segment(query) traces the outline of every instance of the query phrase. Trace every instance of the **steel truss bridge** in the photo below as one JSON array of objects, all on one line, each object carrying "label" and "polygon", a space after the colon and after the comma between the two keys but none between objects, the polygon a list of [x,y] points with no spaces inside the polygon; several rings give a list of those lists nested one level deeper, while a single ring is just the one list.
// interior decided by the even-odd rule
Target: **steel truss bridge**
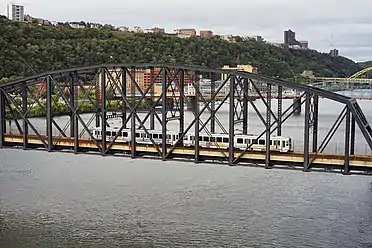
[{"label": "steel truss bridge", "polygon": [[320,77],[316,77],[311,85],[320,88],[330,91],[335,92],[345,91],[366,90],[370,91],[369,97],[358,97],[361,98],[368,99],[372,99],[372,79],[366,78],[359,78],[363,75],[367,73],[372,71],[372,67],[368,67],[354,74],[348,78],[342,78]]},{"label": "steel truss bridge", "polygon": [[[103,155],[114,154],[133,158],[150,156],[163,160],[190,160],[196,162],[217,162],[229,165],[246,165],[261,166],[267,168],[296,168],[305,171],[325,170],[347,174],[356,173],[370,173],[372,169],[372,130],[357,101],[351,98],[317,88],[287,81],[244,72],[188,66],[146,64],[115,64],[113,65],[102,65],[47,72],[0,85],[0,147],[15,147],[27,149],[43,149],[49,151],[72,151],[76,153],[97,153]],[[183,138],[189,132],[195,132],[195,141],[199,141],[199,132],[210,134],[224,133],[229,135],[229,149],[204,147],[197,142],[194,147],[183,147]],[[152,145],[139,144],[138,138],[132,138],[129,143],[120,142],[120,132],[125,128],[131,128],[131,137],[135,137],[136,130],[141,129],[148,135],[150,130],[161,130],[163,143],[159,145],[151,138]],[[281,136],[285,132],[302,144],[296,144],[300,149],[290,153],[278,153],[270,150],[270,138],[275,135]],[[261,151],[252,151],[250,144],[243,150],[235,149],[233,139],[238,132],[243,134],[254,133],[258,135],[256,142],[261,138],[265,140],[266,148]],[[326,109],[330,101],[341,105],[340,110],[330,124],[325,124],[324,138],[320,135],[322,131],[319,110]],[[136,79],[136,69],[152,69],[151,84],[145,89],[141,88]],[[343,146],[337,155],[326,152],[336,132],[341,133]],[[201,76],[211,79],[210,96],[207,100],[198,90]],[[114,117],[118,117],[119,128],[114,138],[106,140],[106,130],[112,123]],[[179,139],[175,145],[167,145],[165,140],[170,129],[179,132]],[[196,91],[194,97],[185,96],[185,77],[189,78]],[[294,100],[283,100],[283,92],[289,90],[303,92]],[[292,134],[294,126],[286,128],[286,124],[295,118],[296,125],[303,125],[298,135]],[[162,91],[159,97],[154,95],[154,84],[160,77],[162,82]],[[102,126],[102,140],[96,140],[90,128]],[[356,154],[356,147],[361,141],[368,149],[367,154]],[[217,101],[216,97],[227,84],[229,89],[225,96]],[[227,78],[216,88],[214,83],[222,74],[228,74]],[[140,96],[127,96],[128,89],[132,92],[140,92]],[[259,98],[255,102],[250,96],[252,89]],[[178,96],[170,97],[169,92],[179,92]],[[45,82],[45,89],[39,89],[40,82]],[[300,108],[304,108],[304,115],[298,116]],[[277,99],[271,98],[274,91]],[[184,109],[189,106],[190,112]]]}]

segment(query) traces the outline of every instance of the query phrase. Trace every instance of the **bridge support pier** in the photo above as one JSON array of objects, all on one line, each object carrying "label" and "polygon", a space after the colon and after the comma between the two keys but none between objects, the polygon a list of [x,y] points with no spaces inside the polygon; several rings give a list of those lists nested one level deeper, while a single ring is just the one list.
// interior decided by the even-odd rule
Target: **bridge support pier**
[{"label": "bridge support pier", "polygon": [[6,131],[6,123],[5,116],[6,118],[5,101],[5,97],[4,93],[1,88],[0,91],[0,147],[1,149],[4,145],[4,135]]}]

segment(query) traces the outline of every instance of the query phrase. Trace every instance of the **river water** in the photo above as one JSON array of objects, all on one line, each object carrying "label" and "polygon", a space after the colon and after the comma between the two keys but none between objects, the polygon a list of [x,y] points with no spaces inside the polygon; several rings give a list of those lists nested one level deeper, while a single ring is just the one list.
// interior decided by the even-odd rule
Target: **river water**
[{"label": "river water", "polygon": [[[104,157],[93,155],[76,155],[65,153],[3,149],[0,152],[0,247],[372,247],[372,178],[367,176],[345,176],[337,174],[315,172],[307,173],[295,171],[241,167],[230,167],[222,165],[196,164],[186,162],[133,159],[118,157]],[[320,119],[322,136],[337,117],[340,106],[322,103]],[[302,138],[303,116],[291,118],[284,128],[284,135],[290,135],[298,140]],[[259,120],[252,117],[250,121],[250,130],[261,130]],[[360,102],[369,119],[372,107],[369,102]],[[363,137],[357,132],[357,143],[360,151],[364,151]],[[335,136],[335,143],[343,141],[343,131]],[[42,127],[44,120],[35,118],[34,123]],[[222,115],[221,122],[228,123],[222,112]],[[67,118],[59,117],[59,123]]]}]

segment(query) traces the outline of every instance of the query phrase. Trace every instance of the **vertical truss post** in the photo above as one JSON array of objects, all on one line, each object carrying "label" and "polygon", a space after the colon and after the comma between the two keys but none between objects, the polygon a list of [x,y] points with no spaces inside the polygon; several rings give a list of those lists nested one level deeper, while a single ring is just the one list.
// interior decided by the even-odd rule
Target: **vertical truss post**
[{"label": "vertical truss post", "polygon": [[[100,111],[101,93],[101,79],[102,75],[100,73],[97,80],[96,78],[95,85],[95,104],[96,108],[95,119],[95,123],[96,127],[100,127]],[[100,72],[102,73],[101,70]]]},{"label": "vertical truss post", "polygon": [[135,82],[132,81],[135,80],[136,80],[136,68],[133,66],[131,69],[132,76],[133,80],[132,78],[130,82],[131,84],[131,100],[130,102],[133,106],[132,105],[133,113],[131,113],[131,158],[135,158],[136,154],[136,120],[135,116],[136,110],[134,107],[136,105],[135,102]]},{"label": "vertical truss post", "polygon": [[283,95],[283,91],[282,86],[278,86],[278,95],[277,100],[278,98],[277,115],[278,122],[277,129],[277,135],[280,136],[282,135],[282,109]]},{"label": "vertical truss post", "polygon": [[271,130],[271,94],[272,86],[269,82],[267,85],[267,97],[266,120],[266,149],[265,164],[265,168],[267,169],[271,168],[271,166],[270,159],[271,161],[270,154],[270,148],[271,136],[270,138]]},{"label": "vertical truss post", "polygon": [[102,68],[101,73],[100,84],[101,82],[101,109],[100,107],[101,113],[101,118],[102,126],[101,124],[102,138],[102,147],[101,154],[105,156],[106,150],[107,145],[106,147],[107,142],[106,131],[106,107],[106,69],[104,68]]},{"label": "vertical truss post", "polygon": [[196,121],[195,119],[195,152],[194,150],[195,156],[194,161],[195,163],[199,163],[199,122],[199,101],[198,103],[199,95],[199,78],[196,77],[197,75],[196,71],[194,75],[195,83],[195,95],[194,99],[195,117]]},{"label": "vertical truss post", "polygon": [[4,92],[3,92],[0,87],[0,148],[4,146],[4,137],[6,130],[6,123],[5,119],[6,115],[5,104],[5,97]]},{"label": "vertical truss post", "polygon": [[[27,93],[27,87],[26,83],[23,83],[22,86],[22,93],[21,91],[22,97],[22,113],[24,117],[24,118],[28,118],[27,115],[28,102]],[[23,148],[26,149],[28,144],[28,123],[23,118]]]},{"label": "vertical truss post", "polygon": [[53,147],[52,142],[53,142],[52,125],[52,117],[53,119],[52,112],[52,83],[51,76],[48,76],[46,80],[46,109],[47,111],[46,116],[47,114],[46,122],[46,126],[47,130],[46,131],[48,143],[48,151],[51,151]]},{"label": "vertical truss post", "polygon": [[[243,80],[243,134],[247,135],[248,133],[248,115],[249,91],[249,82],[248,78],[244,78]],[[244,94],[245,91],[246,94]]]},{"label": "vertical truss post", "polygon": [[312,142],[313,140],[313,146],[312,150],[315,154],[317,152],[318,140],[318,121],[319,113],[318,109],[319,105],[319,99],[318,95],[314,95],[313,98],[313,137]]},{"label": "vertical truss post", "polygon": [[121,68],[121,86],[122,104],[122,125],[124,125],[124,129],[126,129],[126,123],[127,111],[126,113],[127,108],[126,101],[123,100],[126,99],[127,91],[127,81],[126,70],[125,68]]},{"label": "vertical truss post", "polygon": [[180,116],[179,131],[180,135],[183,134],[185,126],[185,121],[184,123],[185,117],[184,113],[185,97],[185,76],[184,71],[182,68],[180,71],[180,104],[179,108],[180,108],[179,112]]},{"label": "vertical truss post", "polygon": [[[215,98],[214,98],[212,99],[211,100],[211,116],[210,127],[210,131],[213,135],[215,132],[215,107]],[[211,91],[210,96],[213,97],[215,93],[216,89],[216,85],[215,84],[216,82],[215,75],[216,77],[215,73],[212,72],[211,77]]]},{"label": "vertical truss post", "polygon": [[[153,78],[155,73],[154,72],[154,67],[151,67],[150,70],[150,83],[151,87],[150,92],[151,105],[150,105],[151,107],[154,103],[155,96],[154,95],[154,87],[156,80],[156,78]],[[150,110],[151,114],[150,115],[150,130],[154,130],[155,128],[155,108],[154,108]],[[163,70],[165,70],[164,67]]]},{"label": "vertical truss post", "polygon": [[350,110],[348,107],[346,114],[346,119],[345,138],[345,146],[344,165],[344,171],[343,173],[347,175],[348,174],[350,174],[349,166],[350,158],[350,133],[351,129],[350,124]]},{"label": "vertical truss post", "polygon": [[355,128],[356,128],[355,124],[356,124],[354,115],[352,115],[351,122],[351,142],[350,151],[350,155],[354,155],[355,153]]},{"label": "vertical truss post", "polygon": [[310,128],[310,105],[311,97],[310,93],[306,93],[305,97],[305,114],[304,133],[304,171],[308,171],[309,163],[309,138],[310,132],[309,134]]},{"label": "vertical truss post", "polygon": [[162,158],[164,161],[167,154],[166,134],[167,128],[167,77],[166,79],[167,75],[166,70],[167,69],[163,68],[162,73]]},{"label": "vertical truss post", "polygon": [[72,91],[69,93],[73,96],[70,99],[72,100],[71,103],[72,108],[75,113],[72,117],[72,121],[71,124],[73,129],[74,145],[74,152],[77,153],[79,148],[79,123],[77,110],[78,108],[78,89],[77,91],[78,77],[77,72],[75,72],[73,78],[71,86]]},{"label": "vertical truss post", "polygon": [[230,83],[229,108],[229,165],[232,166],[234,165],[234,120],[234,91],[235,81],[235,77],[236,76],[232,75],[230,77]]},{"label": "vertical truss post", "polygon": [[[69,97],[70,105],[73,106],[74,106],[75,100],[75,86],[74,88],[75,80],[75,74],[72,74],[71,77],[71,79],[69,87]],[[69,112],[70,122],[70,137],[74,137],[74,120],[75,122],[74,115],[74,107],[72,110],[71,108]]]}]

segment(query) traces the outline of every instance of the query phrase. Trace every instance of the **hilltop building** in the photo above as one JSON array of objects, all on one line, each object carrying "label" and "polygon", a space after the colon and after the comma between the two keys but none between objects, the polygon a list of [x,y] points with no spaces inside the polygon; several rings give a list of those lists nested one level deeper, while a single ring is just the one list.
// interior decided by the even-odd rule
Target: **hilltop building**
[{"label": "hilltop building", "polygon": [[[241,65],[233,66],[225,65],[221,68],[225,70],[242,71],[252,73],[258,73],[258,68],[251,65]],[[223,81],[227,79],[228,75],[229,74],[221,74],[221,80]]]},{"label": "hilltop building", "polygon": [[210,30],[201,30],[200,33],[200,37],[205,38],[212,38],[213,36],[213,32]]},{"label": "hilltop building", "polygon": [[308,41],[297,41],[295,32],[294,32],[290,29],[286,31],[284,31],[284,46],[288,48],[295,49],[301,49],[306,50],[309,48],[308,45]]},{"label": "hilltop building", "polygon": [[24,6],[15,4],[12,4],[12,18],[10,18],[14,21],[16,21],[23,22],[24,20]]},{"label": "hilltop building", "polygon": [[333,57],[338,57],[339,55],[339,50],[335,49],[331,49],[333,50],[330,50],[329,54]]}]

